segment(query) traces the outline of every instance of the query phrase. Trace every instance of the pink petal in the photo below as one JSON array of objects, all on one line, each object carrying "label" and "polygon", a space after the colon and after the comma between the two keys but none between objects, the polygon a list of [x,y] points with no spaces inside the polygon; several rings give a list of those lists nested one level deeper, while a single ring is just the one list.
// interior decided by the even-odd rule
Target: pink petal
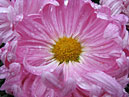
[{"label": "pink petal", "polygon": [[25,59],[23,62],[23,63],[26,70],[31,73],[36,75],[40,75],[45,71],[50,71],[50,72],[55,70],[57,68],[58,64],[58,63],[54,61],[55,62],[48,63],[47,65],[41,66],[43,65],[39,66],[31,66],[30,63],[29,65]]},{"label": "pink petal", "polygon": [[60,64],[54,71],[53,74],[54,72],[54,76],[55,74],[59,81],[60,80],[62,83],[64,80],[64,75],[63,68],[64,66]]},{"label": "pink petal", "polygon": [[117,80],[108,75],[103,72],[99,71],[95,71],[97,72],[89,73],[88,72],[87,76],[84,76],[87,78],[94,83],[95,83],[101,87],[106,91],[115,97],[122,97],[123,95],[123,91],[122,93],[123,89],[120,84],[116,81]]},{"label": "pink petal", "polygon": [[61,92],[61,97],[67,96],[68,95],[74,91],[76,87],[76,83],[75,80],[74,80],[71,78],[69,78],[66,82],[64,88]]},{"label": "pink petal", "polygon": [[44,94],[46,90],[47,89],[43,83],[41,78],[40,77],[36,77],[33,83],[31,89],[33,97],[34,95],[38,97],[42,97]]},{"label": "pink petal", "polygon": [[57,79],[58,78],[51,73],[49,72],[43,72],[42,76],[42,80],[44,84],[45,85],[49,88],[57,89],[61,89],[62,87],[59,80]]},{"label": "pink petal", "polygon": [[6,65],[4,65],[0,67],[0,79],[4,79],[5,78],[9,75],[8,70],[5,66]]},{"label": "pink petal", "polygon": [[111,8],[112,12],[113,15],[118,14],[122,11],[122,0],[100,0],[100,3],[104,5],[109,6]]},{"label": "pink petal", "polygon": [[[110,38],[108,37],[113,38],[114,38],[118,36],[119,34],[119,27],[117,25],[110,23],[106,28],[104,32],[104,38]],[[113,34],[112,36],[112,32],[113,33],[115,34]],[[114,32],[117,32],[115,33]]]}]

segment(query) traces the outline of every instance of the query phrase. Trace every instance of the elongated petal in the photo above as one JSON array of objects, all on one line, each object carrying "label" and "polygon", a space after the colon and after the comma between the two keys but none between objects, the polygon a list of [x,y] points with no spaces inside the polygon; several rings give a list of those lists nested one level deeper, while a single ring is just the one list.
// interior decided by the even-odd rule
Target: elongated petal
[{"label": "elongated petal", "polygon": [[54,89],[58,88],[61,89],[62,87],[59,80],[55,77],[57,76],[55,76],[51,73],[47,72],[43,72],[42,77],[43,83],[49,88],[56,88]]},{"label": "elongated petal", "polygon": [[86,77],[87,78],[91,81],[97,84],[104,89],[109,93],[116,97],[122,97],[123,96],[123,92],[122,94],[123,90],[121,86],[115,79],[108,75],[100,71],[96,71],[98,72],[89,73]]},{"label": "elongated petal", "polygon": [[72,78],[68,79],[68,80],[65,84],[64,88],[61,92],[61,97],[67,96],[68,95],[72,92],[73,92],[76,87],[76,81],[75,83],[74,79],[70,79]]}]

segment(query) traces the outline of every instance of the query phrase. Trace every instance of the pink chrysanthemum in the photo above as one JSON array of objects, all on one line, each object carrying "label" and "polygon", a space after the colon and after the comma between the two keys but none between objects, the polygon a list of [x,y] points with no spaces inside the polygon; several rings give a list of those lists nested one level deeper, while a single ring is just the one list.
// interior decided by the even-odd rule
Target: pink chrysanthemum
[{"label": "pink chrysanthemum", "polygon": [[122,38],[126,36],[124,24],[120,25],[122,21],[126,21],[126,17],[122,19],[124,20],[116,21],[120,18],[115,19],[111,17],[108,13],[110,10],[107,8],[96,5],[90,1],[86,0],[57,0],[50,3],[46,2],[41,11],[40,16],[34,19],[23,18],[22,22],[19,22],[15,29],[19,36],[18,40],[13,41],[6,43],[5,47],[0,50],[1,58],[5,65],[1,67],[0,78],[7,78],[4,84],[0,89],[5,90],[10,93],[17,97],[129,97],[124,90],[126,85],[129,81],[128,76],[129,64],[129,60],[123,51],[123,47],[124,43],[127,43],[127,39]]},{"label": "pink chrysanthemum", "polygon": [[16,24],[20,21],[22,21],[23,17],[23,0],[11,0],[13,1],[7,0],[1,0],[0,3],[0,43],[5,43],[12,40],[12,39],[17,38],[15,37],[19,35],[17,34],[16,33],[15,28]]},{"label": "pink chrysanthemum", "polygon": [[[126,24],[127,25],[127,29],[129,29],[129,0],[100,0],[100,3],[101,5],[105,6],[105,5],[111,9],[111,13],[113,18],[114,17],[114,19],[117,19],[118,15],[119,15],[118,21],[120,21],[123,20],[123,16],[122,15],[126,15],[127,17],[126,17],[126,21],[128,22]],[[128,34],[126,34],[126,33],[128,33],[128,31],[126,31],[125,35],[124,34],[122,35],[123,38],[123,40],[127,40],[128,42],[125,43],[124,41],[123,44],[124,46],[123,46],[123,49],[128,57],[129,56],[129,37]],[[121,24],[123,24],[122,21]],[[125,23],[124,24],[125,25]],[[124,35],[124,37],[123,36]]]},{"label": "pink chrysanthemum", "polygon": [[[128,16],[129,19],[129,0],[100,0],[100,4],[108,6],[110,9],[111,7],[112,15],[121,14],[126,14],[124,15]],[[129,26],[129,21],[128,24]]]},{"label": "pink chrysanthemum", "polygon": [[[32,18],[32,19],[36,17],[38,17],[39,14],[38,14],[42,8],[47,2],[46,1],[48,0],[0,0],[0,44],[3,43],[7,43],[5,42],[11,41],[15,39],[19,36],[15,30],[15,29],[19,22],[22,22],[23,18],[29,17],[29,19]],[[53,1],[54,0],[50,0],[49,3]]]}]

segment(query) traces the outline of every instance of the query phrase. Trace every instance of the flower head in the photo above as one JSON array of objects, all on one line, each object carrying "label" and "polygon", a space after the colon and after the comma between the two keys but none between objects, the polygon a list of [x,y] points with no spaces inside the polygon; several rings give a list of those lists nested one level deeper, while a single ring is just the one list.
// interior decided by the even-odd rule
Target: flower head
[{"label": "flower head", "polygon": [[[6,67],[2,67],[3,71],[8,71],[8,72],[2,72],[7,79],[5,83],[2,88],[15,95],[18,97],[49,97],[47,96],[54,97],[94,97],[92,96],[101,97],[109,96],[116,97],[128,97],[124,90],[125,85],[128,83],[129,79],[127,78],[129,67],[128,63],[128,59],[123,51],[123,38],[122,36],[124,32],[121,32],[122,28],[120,22],[113,18],[106,12],[102,11],[104,7],[99,6],[95,4],[88,0],[56,0],[45,4],[40,13],[40,17],[37,17],[34,19],[23,18],[22,22],[20,22],[15,28],[20,37],[15,43],[15,50],[7,49],[13,47],[10,44],[14,42],[14,41],[7,43],[9,44],[0,50],[3,52],[0,52],[1,58],[8,59],[8,52],[12,52],[15,56],[15,60],[10,61],[8,60],[4,60],[6,65],[6,61],[8,61],[8,65]],[[19,74],[15,73],[14,77],[17,81],[14,80],[9,78],[16,69],[11,69],[17,64]],[[21,91],[19,95],[17,91]],[[107,7],[105,10],[109,11]],[[7,73],[9,73],[8,77]]]},{"label": "flower head", "polygon": [[[129,18],[129,0],[100,0],[100,4],[108,6],[111,10],[112,11],[112,15],[124,14]],[[129,23],[129,21],[128,23],[127,26]],[[129,19],[128,19],[128,20],[129,20]]]},{"label": "flower head", "polygon": [[[48,2],[46,0],[1,0],[0,3],[0,44],[3,43],[7,43],[9,41],[16,40],[19,36],[15,29],[19,22],[22,22],[23,18],[35,19],[33,18],[38,17],[39,17],[39,13],[41,9],[42,9],[46,2],[47,4]],[[51,1],[49,1],[50,4]]]}]

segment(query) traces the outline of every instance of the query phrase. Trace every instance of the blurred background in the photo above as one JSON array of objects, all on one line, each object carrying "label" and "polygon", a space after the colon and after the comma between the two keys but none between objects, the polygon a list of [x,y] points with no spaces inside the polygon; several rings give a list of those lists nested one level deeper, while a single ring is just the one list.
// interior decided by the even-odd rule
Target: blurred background
[{"label": "blurred background", "polygon": [[[11,95],[10,95],[6,93],[4,92],[6,91],[0,91],[0,97],[15,97]],[[5,79],[0,79],[0,88],[3,83],[4,83]],[[125,89],[129,94],[129,83]],[[99,4],[99,0],[91,0],[94,2]],[[1,61],[0,62],[0,66],[2,66],[3,65]],[[4,46],[4,45],[3,43],[0,47],[0,48]]]}]

